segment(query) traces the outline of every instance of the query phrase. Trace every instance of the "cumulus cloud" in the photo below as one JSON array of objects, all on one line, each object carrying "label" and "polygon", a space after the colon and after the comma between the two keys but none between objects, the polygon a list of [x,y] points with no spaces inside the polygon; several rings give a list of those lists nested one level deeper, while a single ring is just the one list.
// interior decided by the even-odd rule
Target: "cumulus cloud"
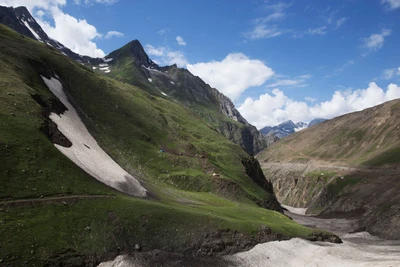
[{"label": "cumulus cloud", "polygon": [[35,8],[39,8],[47,10],[51,8],[51,7],[60,6],[65,6],[67,2],[66,0],[15,0],[0,0],[0,5],[5,6],[14,6],[12,7],[25,6],[32,14],[32,12]]},{"label": "cumulus cloud", "polygon": [[[67,5],[67,0],[0,0],[0,5],[17,7],[18,6],[26,6],[46,33],[52,38],[62,43],[76,53],[93,57],[104,57],[105,53],[97,47],[95,40],[103,36],[102,34],[97,31],[96,27],[90,24],[85,19],[78,19],[68,14],[64,13],[62,9]],[[78,1],[74,0],[75,3],[90,4],[98,3],[103,4],[111,4],[117,2],[116,0],[84,0]],[[52,18],[49,20],[45,20],[45,18]]]},{"label": "cumulus cloud", "polygon": [[380,49],[383,47],[385,41],[385,37],[387,37],[391,35],[391,30],[389,29],[381,29],[383,30],[379,33],[373,34],[368,37],[363,39],[363,46],[369,50],[370,52],[379,50]]},{"label": "cumulus cloud", "polygon": [[85,20],[81,20],[69,15],[64,13],[57,7],[53,7],[51,10],[52,17],[54,21],[54,26],[51,26],[49,22],[38,19],[38,22],[46,33],[52,38],[62,43],[73,51],[79,54],[86,55],[94,57],[104,57],[105,53],[101,49],[97,48],[97,46],[93,39],[103,36],[97,31],[96,27],[90,24]]},{"label": "cumulus cloud", "polygon": [[188,64],[188,60],[186,58],[185,54],[181,51],[175,51],[168,47],[161,46],[159,47],[155,47],[149,44],[147,44],[146,46],[145,44],[145,49],[149,56],[152,56],[153,61],[160,65],[171,65],[176,64],[180,67],[184,67]]},{"label": "cumulus cloud", "polygon": [[179,36],[178,37],[177,35],[176,40],[178,44],[178,45],[182,46],[186,46],[187,43],[184,41],[183,37]]},{"label": "cumulus cloud", "polygon": [[390,10],[394,10],[398,8],[400,8],[400,0],[381,0],[381,2],[386,8]]},{"label": "cumulus cloud", "polygon": [[105,36],[106,39],[109,39],[113,37],[123,37],[124,35],[123,33],[116,31],[109,31]]},{"label": "cumulus cloud", "polygon": [[214,61],[203,63],[189,64],[187,67],[189,71],[198,76],[211,85],[233,100],[237,99],[244,91],[251,87],[260,86],[266,82],[270,78],[274,75],[274,71],[259,60],[251,59],[242,53],[230,53],[221,61]]},{"label": "cumulus cloud", "polygon": [[311,104],[301,101],[296,101],[288,97],[280,89],[275,89],[270,93],[260,95],[258,99],[247,98],[244,102],[238,109],[247,120],[258,128],[276,125],[290,119],[296,122],[301,121],[306,122],[318,117],[331,118],[351,112],[358,111],[377,105],[390,100],[400,98],[400,87],[395,84],[391,84],[384,90],[372,81],[366,89],[339,91],[335,91],[330,100],[324,102],[313,104],[311,98],[306,100],[312,103]]}]

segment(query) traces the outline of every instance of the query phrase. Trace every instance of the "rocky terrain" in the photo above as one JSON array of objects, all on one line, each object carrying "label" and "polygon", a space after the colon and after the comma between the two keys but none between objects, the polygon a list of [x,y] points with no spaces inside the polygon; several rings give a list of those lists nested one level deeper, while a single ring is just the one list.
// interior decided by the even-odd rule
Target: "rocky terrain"
[{"label": "rocky terrain", "polygon": [[284,204],[300,208],[307,208],[307,214],[316,214],[328,218],[355,218],[360,221],[360,228],[372,234],[387,238],[396,239],[400,238],[397,226],[400,222],[400,201],[398,197],[400,192],[400,140],[399,136],[400,128],[400,100],[394,100],[372,108],[342,116],[311,127],[281,140],[257,155],[267,179],[272,181],[275,193],[279,201]]}]

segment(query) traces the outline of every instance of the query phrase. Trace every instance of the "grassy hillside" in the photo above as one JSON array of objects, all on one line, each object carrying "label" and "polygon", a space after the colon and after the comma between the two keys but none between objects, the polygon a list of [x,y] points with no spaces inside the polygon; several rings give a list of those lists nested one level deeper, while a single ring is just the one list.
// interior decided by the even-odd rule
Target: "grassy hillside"
[{"label": "grassy hillside", "polygon": [[262,161],[297,162],[305,162],[311,160],[319,160],[331,162],[338,162],[351,165],[381,166],[387,164],[400,164],[400,140],[399,136],[400,120],[399,116],[400,112],[400,100],[393,100],[372,108],[367,109],[362,111],[344,115],[322,123],[289,136],[278,142],[274,146],[259,153],[257,157]]},{"label": "grassy hillside", "polygon": [[[141,250],[159,249],[195,253],[202,247],[202,253],[224,253],[245,249],[259,241],[295,236],[308,237],[315,234],[315,230],[300,226],[281,214],[261,207],[277,208],[274,195],[253,176],[258,167],[252,165],[243,149],[216,132],[201,118],[182,106],[163,98],[154,96],[139,88],[98,75],[41,43],[31,40],[0,25],[0,237],[0,263],[8,265],[53,265],[66,261],[72,265],[81,266],[134,250],[137,243]],[[140,199],[126,196],[98,182],[76,166],[56,149],[48,137],[51,129],[47,117],[49,110],[57,110],[58,103],[41,79],[40,74],[49,77],[57,75],[64,85],[64,89],[90,131],[107,153],[130,173],[141,178],[141,182],[151,193],[149,199]],[[241,241],[217,246],[206,236],[224,229],[236,230],[242,237],[231,235]],[[272,231],[262,231],[266,227]],[[214,172],[220,176],[213,177]]]}]

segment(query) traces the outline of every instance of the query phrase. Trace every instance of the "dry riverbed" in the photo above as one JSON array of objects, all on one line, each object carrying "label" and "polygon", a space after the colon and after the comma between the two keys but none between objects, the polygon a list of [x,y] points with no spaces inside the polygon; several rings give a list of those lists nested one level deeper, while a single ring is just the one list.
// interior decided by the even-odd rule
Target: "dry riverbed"
[{"label": "dry riverbed", "polygon": [[[312,217],[286,212],[288,216],[292,217],[298,223],[312,227],[316,227],[330,231],[340,236],[343,241],[342,245],[324,242],[312,242],[296,238],[286,241],[277,241],[260,244],[248,251],[226,256],[222,258],[211,258],[199,259],[177,255],[172,255],[160,252],[153,252],[140,255],[124,256],[119,256],[113,261],[100,264],[101,267],[109,267],[113,266],[126,267],[134,266],[139,267],[151,266],[151,259],[155,255],[161,259],[156,266],[255,266],[269,266],[274,267],[285,266],[298,266],[349,267],[376,267],[380,266],[385,267],[396,267],[400,266],[400,242],[383,240],[364,232],[352,233],[357,230],[358,225],[357,221],[342,219],[324,219]],[[304,212],[303,210],[290,209],[293,211]]]}]

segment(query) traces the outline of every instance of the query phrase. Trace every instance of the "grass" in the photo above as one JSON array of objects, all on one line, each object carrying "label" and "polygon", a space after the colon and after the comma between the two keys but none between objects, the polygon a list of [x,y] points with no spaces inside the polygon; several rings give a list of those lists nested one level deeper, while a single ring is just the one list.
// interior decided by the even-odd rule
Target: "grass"
[{"label": "grass", "polygon": [[332,194],[336,196],[338,195],[348,186],[354,185],[360,182],[361,180],[359,177],[347,176],[343,178],[345,179],[338,178],[334,181],[329,184],[327,188]]},{"label": "grass", "polygon": [[336,172],[329,171],[325,170],[314,170],[316,171],[308,172],[306,175],[306,177],[312,178],[314,179],[323,177],[325,181],[329,178],[331,178],[336,175]]},{"label": "grass", "polygon": [[371,166],[380,166],[388,164],[399,164],[400,162],[400,148],[392,148],[374,157],[373,158],[363,162],[362,165]]},{"label": "grass", "polygon": [[[68,203],[45,203],[37,206],[21,205],[14,207],[3,206],[0,210],[0,259],[15,265],[43,265],[47,260],[65,256],[70,258],[130,249],[136,242],[149,249],[182,247],[190,240],[200,240],[205,230],[232,229],[249,234],[255,233],[261,225],[266,225],[275,231],[288,236],[308,236],[312,230],[297,224],[280,214],[260,208],[255,203],[274,196],[262,189],[247,175],[241,162],[247,155],[241,148],[210,128],[209,123],[192,111],[174,102],[150,94],[140,88],[105,77],[101,77],[85,67],[65,57],[55,50],[40,43],[24,37],[0,25],[0,137],[0,201],[70,195],[113,195],[112,199],[81,200]],[[58,151],[41,130],[43,120],[41,107],[32,99],[31,94],[39,94],[47,103],[54,98],[41,80],[40,75],[50,76],[55,74],[59,76],[69,97],[77,108],[82,119],[103,149],[126,170],[132,174],[140,177],[145,187],[151,191],[157,200],[142,200],[122,195],[95,180],[76,166]],[[224,181],[235,186],[236,192],[223,191]],[[220,180],[215,180],[211,175],[215,172],[221,175]],[[159,153],[161,148],[167,149],[165,153]]]}]

